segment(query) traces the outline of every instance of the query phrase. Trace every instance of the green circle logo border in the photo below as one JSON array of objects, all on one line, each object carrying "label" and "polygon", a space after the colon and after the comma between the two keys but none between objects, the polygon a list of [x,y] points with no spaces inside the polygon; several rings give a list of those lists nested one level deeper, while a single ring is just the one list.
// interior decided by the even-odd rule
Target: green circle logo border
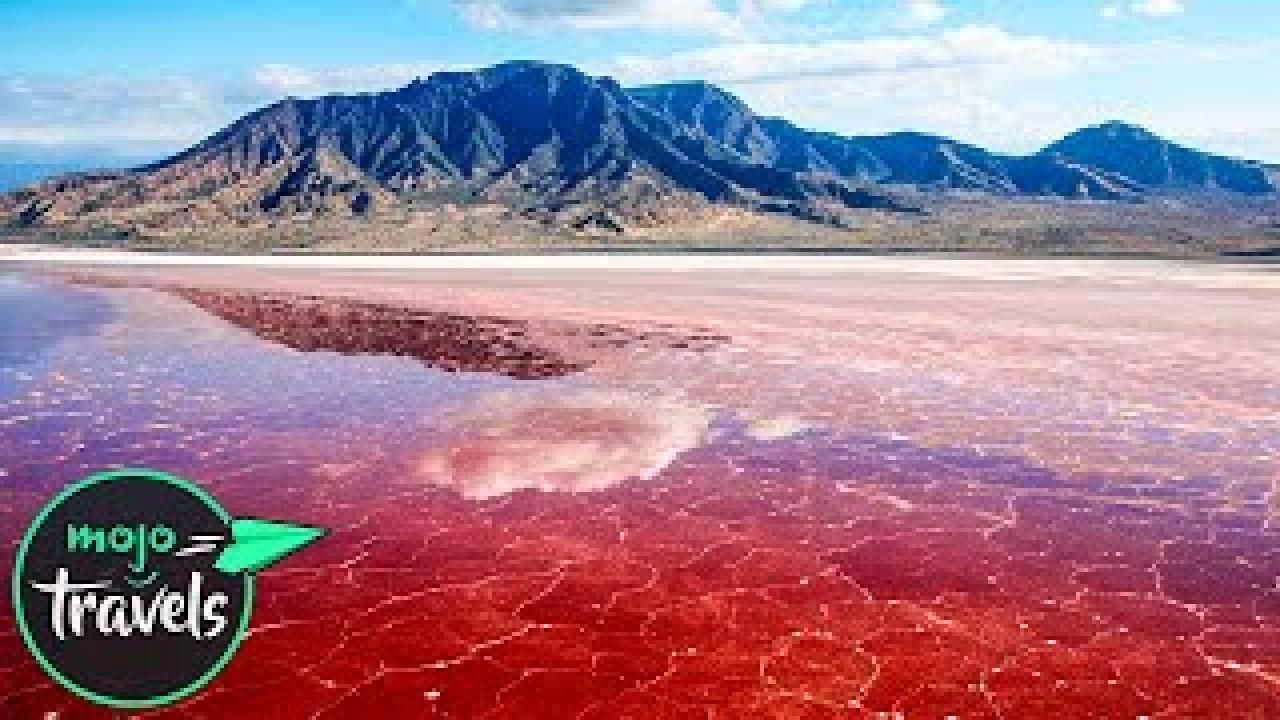
[{"label": "green circle logo border", "polygon": [[99,694],[78,685],[62,674],[43,654],[35,642],[27,625],[21,595],[22,576],[29,547],[36,533],[42,526],[50,513],[75,494],[99,484],[128,477],[166,483],[182,489],[198,499],[229,526],[233,518],[207,491],[190,481],[172,474],[145,468],[123,468],[96,473],[64,488],[42,508],[28,527],[16,553],[12,578],[12,598],[16,622],[24,644],[43,670],[61,686],[76,695],[93,703],[121,709],[148,709],[175,703],[192,695],[208,685],[229,663],[247,634],[254,598],[254,574],[243,573],[245,600],[235,634],[225,651],[208,671],[198,678],[185,686],[161,696],[140,700],[121,699]]}]

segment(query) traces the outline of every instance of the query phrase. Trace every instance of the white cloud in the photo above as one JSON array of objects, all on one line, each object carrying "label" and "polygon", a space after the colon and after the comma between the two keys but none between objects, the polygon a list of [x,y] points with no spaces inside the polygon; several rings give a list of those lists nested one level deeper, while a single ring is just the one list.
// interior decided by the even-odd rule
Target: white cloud
[{"label": "white cloud", "polygon": [[742,5],[754,5],[763,10],[768,11],[777,11],[790,12],[799,10],[807,6],[815,4],[815,0],[743,0]]},{"label": "white cloud", "polygon": [[309,68],[286,64],[265,64],[254,69],[251,74],[252,84],[256,87],[274,94],[304,96],[338,92],[368,92],[401,86],[419,77],[423,77],[440,70],[453,69],[449,66],[405,63],[349,66],[345,67]]},{"label": "white cloud", "polygon": [[802,43],[734,43],[658,56],[624,55],[600,69],[630,82],[652,82],[682,78],[695,78],[728,83],[770,82],[810,77],[840,77],[913,73],[930,70],[993,68],[1003,67],[1018,72],[1042,74],[1102,64],[1117,53],[1111,48],[1029,35],[1017,35],[992,26],[966,26],[931,35],[886,36],[855,40],[837,40]]},{"label": "white cloud", "polygon": [[92,144],[97,143],[170,145],[185,142],[226,119],[224,92],[187,76],[129,77],[118,75],[96,74],[76,77],[0,76],[0,143],[43,145]]},{"label": "white cloud", "polygon": [[[705,33],[722,36],[774,37],[779,36],[804,37],[828,35],[839,28],[857,27],[870,32],[888,29],[917,30],[936,25],[949,15],[945,0],[868,0],[844,9],[829,0],[451,0],[473,26],[489,30],[547,32],[555,29],[672,31]],[[821,20],[814,21],[814,15],[800,16],[799,10],[816,9]],[[795,17],[806,17],[806,22],[791,22]]]},{"label": "white cloud", "polygon": [[470,499],[487,499],[521,490],[533,489],[548,492],[590,492],[604,490],[629,479],[652,480],[683,452],[702,444],[712,419],[708,410],[674,400],[618,391],[587,391],[573,393],[522,395],[497,394],[451,422],[455,429],[453,441],[427,451],[418,461],[419,477],[428,484],[451,488]]},{"label": "white cloud", "polygon": [[[1015,33],[987,26],[968,26],[931,33],[883,36],[854,40],[824,40],[801,43],[730,43],[662,56],[626,56],[592,69],[637,84],[696,78],[727,86],[761,114],[783,116],[805,127],[847,133],[875,133],[908,129],[931,131],[999,148],[1031,149],[1060,130],[1069,114],[1057,102],[1039,104],[1029,98],[1031,90],[1054,85],[1050,80],[1092,71],[1110,71],[1135,61],[1150,49],[1089,44]],[[1087,107],[1072,108],[1081,120],[1095,120]]]},{"label": "white cloud", "polygon": [[1227,154],[1248,159],[1255,159],[1259,158],[1270,159],[1274,162],[1280,162],[1280,126],[1245,128],[1231,127],[1217,134],[1192,136],[1188,139],[1193,143],[1200,142],[1207,146]]},{"label": "white cloud", "polygon": [[1184,0],[1134,0],[1126,6],[1117,2],[1111,2],[1103,6],[1100,10],[1101,17],[1108,20],[1115,20],[1120,18],[1128,12],[1137,15],[1152,17],[1164,17],[1180,15],[1186,12],[1186,6]]},{"label": "white cloud", "polygon": [[[1172,42],[1119,45],[1089,43],[1013,33],[994,27],[967,26],[938,32],[799,43],[728,43],[662,56],[624,56],[592,69],[638,84],[700,77],[728,87],[761,114],[782,116],[811,129],[860,134],[912,130],[935,132],[1002,151],[1031,151],[1077,127],[1115,118],[1135,120],[1156,129],[1191,127],[1201,118],[1206,128],[1231,128],[1229,120],[1207,117],[1208,109],[1182,103],[1156,109],[1154,97],[1116,91],[1129,78],[1145,77],[1147,72],[1176,73],[1179,66],[1206,65],[1234,67],[1275,57],[1269,45],[1195,46]],[[1253,100],[1243,107],[1235,106],[1237,127],[1265,121],[1275,103]],[[1091,92],[1094,82],[1112,91]],[[1257,157],[1280,158],[1271,152]]]},{"label": "white cloud", "polygon": [[1185,12],[1185,6],[1182,0],[1138,0],[1132,4],[1132,11],[1138,14],[1152,16],[1162,16],[1179,15]]},{"label": "white cloud", "polygon": [[477,27],[493,30],[546,30],[561,27],[583,30],[645,29],[650,30],[699,30],[725,34],[738,26],[738,19],[732,14],[721,9],[714,0],[455,0],[466,18]]},{"label": "white cloud", "polygon": [[[471,24],[482,29],[544,32],[564,28],[579,30],[630,30],[705,33],[722,36],[771,33],[779,30],[778,17],[823,4],[822,0],[452,0]],[[926,15],[935,11],[939,0],[880,0],[918,7],[911,10]]]},{"label": "white cloud", "polygon": [[207,78],[184,75],[137,77],[115,74],[58,76],[0,75],[0,144],[44,145],[114,144],[149,148],[176,149],[204,137],[248,111],[287,96],[312,96],[334,92],[376,91],[398,86],[444,67],[437,65],[395,64],[313,68],[268,63],[241,75]]},{"label": "white cloud", "polygon": [[907,28],[921,28],[934,25],[942,21],[947,16],[947,10],[939,0],[898,0],[899,21],[897,25]]}]

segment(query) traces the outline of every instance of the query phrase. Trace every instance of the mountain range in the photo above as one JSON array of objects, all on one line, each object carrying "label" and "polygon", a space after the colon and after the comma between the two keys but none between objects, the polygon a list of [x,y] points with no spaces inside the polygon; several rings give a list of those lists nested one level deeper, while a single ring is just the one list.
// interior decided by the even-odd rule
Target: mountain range
[{"label": "mountain range", "polygon": [[1129,203],[1176,196],[1270,197],[1280,191],[1280,168],[1185,148],[1134,125],[1116,122],[1081,129],[1029,156],[1001,154],[939,136],[912,132],[858,138],[808,130],[783,119],[758,115],[736,96],[703,81],[630,88],[567,66],[533,62],[510,62],[474,71],[437,73],[388,92],[285,99],[251,113],[190,148],[164,160],[128,170],[61,175],[0,196],[0,222],[11,229],[104,228],[138,232],[262,225],[301,218],[401,218],[448,208],[462,215],[482,211],[554,229],[611,233],[697,221],[727,207],[746,214],[778,215],[831,227],[853,226],[862,215],[910,216],[927,212],[930,198],[961,195],[993,198]]}]

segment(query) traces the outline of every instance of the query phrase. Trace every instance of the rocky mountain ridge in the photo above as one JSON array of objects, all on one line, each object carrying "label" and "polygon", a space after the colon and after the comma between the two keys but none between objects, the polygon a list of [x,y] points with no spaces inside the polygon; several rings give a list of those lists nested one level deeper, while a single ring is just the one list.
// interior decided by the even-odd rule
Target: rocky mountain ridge
[{"label": "rocky mountain ridge", "polygon": [[178,155],[131,170],[59,176],[0,196],[0,222],[11,229],[80,228],[130,233],[260,226],[312,217],[407,218],[444,208],[455,217],[494,216],[494,228],[508,222],[573,232],[616,233],[720,219],[726,207],[738,213],[776,215],[835,228],[856,226],[870,217],[920,214],[923,196],[970,192],[993,197],[1135,202],[1170,193],[1260,196],[1276,194],[1280,175],[1273,166],[1204,153],[1171,143],[1135,126],[1115,122],[1081,130],[1031,156],[1004,155],[935,135],[905,132],[873,137],[849,137],[803,129],[783,119],[759,116],[734,95],[707,83],[692,82],[626,89],[611,78],[590,76],[569,66],[514,61],[474,71],[438,73],[387,92],[283,100],[249,114]]}]

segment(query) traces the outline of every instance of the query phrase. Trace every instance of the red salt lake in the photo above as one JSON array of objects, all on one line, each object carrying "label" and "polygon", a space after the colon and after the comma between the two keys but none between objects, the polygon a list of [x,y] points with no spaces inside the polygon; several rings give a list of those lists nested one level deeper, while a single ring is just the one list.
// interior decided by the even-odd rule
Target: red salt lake
[{"label": "red salt lake", "polygon": [[[0,539],[5,577],[22,527],[57,488],[103,467],[147,465],[185,476],[211,488],[232,514],[281,517],[332,528],[328,538],[263,574],[251,634],[226,672],[190,701],[147,717],[708,718],[1280,717],[1280,535],[1273,524],[1280,468],[1280,276],[1262,267],[1111,262],[1066,273],[1072,262],[925,259],[840,261],[808,270],[398,270],[0,267]],[[8,613],[0,615],[0,717],[111,717],[56,687],[26,655]]]}]

